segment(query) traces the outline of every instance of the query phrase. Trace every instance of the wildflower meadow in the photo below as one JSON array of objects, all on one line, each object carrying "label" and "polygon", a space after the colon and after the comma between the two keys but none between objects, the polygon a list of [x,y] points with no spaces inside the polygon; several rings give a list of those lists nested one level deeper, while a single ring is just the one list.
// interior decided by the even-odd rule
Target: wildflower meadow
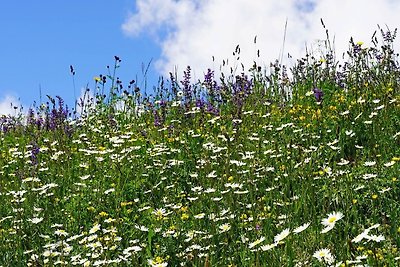
[{"label": "wildflower meadow", "polygon": [[0,266],[237,266],[400,266],[400,64],[393,48],[396,32],[379,28],[371,39],[371,47],[351,39],[346,55],[336,55],[329,38],[321,42],[320,52],[310,51],[288,68],[278,60],[266,66],[259,65],[256,57],[253,66],[243,66],[240,62],[240,48],[236,47],[237,62],[230,62],[226,72],[220,71],[229,63],[223,62],[220,70],[204,70],[204,77],[195,78],[189,65],[183,73],[171,73],[168,78],[162,77],[149,94],[134,80],[126,82],[118,79],[118,68],[123,67],[123,61],[117,56],[108,73],[94,78],[95,85],[72,107],[68,107],[60,96],[48,96],[48,102],[35,104],[25,113],[0,118]]}]

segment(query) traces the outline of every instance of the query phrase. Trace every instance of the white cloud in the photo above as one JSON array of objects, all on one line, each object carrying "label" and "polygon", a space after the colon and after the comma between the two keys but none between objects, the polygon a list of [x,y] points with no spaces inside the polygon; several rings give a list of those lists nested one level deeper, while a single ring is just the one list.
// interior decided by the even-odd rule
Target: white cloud
[{"label": "white cloud", "polygon": [[[123,31],[128,35],[135,36],[145,33],[151,33],[160,43],[162,50],[161,58],[157,60],[156,65],[161,74],[166,74],[177,67],[179,75],[189,65],[200,75],[209,67],[214,67],[217,71],[223,60],[229,58],[230,64],[234,60],[232,53],[238,43],[241,49],[240,62],[244,64],[246,69],[250,68],[258,50],[263,61],[258,63],[266,65],[280,57],[284,35],[285,23],[287,19],[287,28],[284,52],[285,57],[289,52],[296,60],[305,55],[305,47],[315,46],[317,40],[324,40],[326,36],[320,21],[321,17],[329,31],[331,40],[335,39],[335,49],[339,59],[343,52],[347,51],[349,39],[352,35],[355,41],[363,41],[366,45],[370,44],[370,39],[378,24],[384,29],[388,26],[392,31],[397,26],[400,9],[400,1],[390,0],[374,0],[370,1],[354,0],[290,0],[284,1],[242,0],[137,0],[137,12],[130,15],[122,26]],[[257,45],[252,41],[257,35]],[[215,63],[211,62],[214,55]]]},{"label": "white cloud", "polygon": [[[15,97],[11,95],[7,95],[0,99],[0,116],[3,115],[17,115],[21,106],[21,104],[20,100]],[[14,107],[17,107],[17,109],[14,109]]]},{"label": "white cloud", "polygon": [[142,32],[147,31],[153,33],[157,30],[162,27],[170,28],[174,31],[178,26],[187,23],[191,18],[187,15],[196,13],[196,6],[195,1],[157,0],[139,0],[136,5],[139,13],[134,14],[130,14],[126,21],[122,26],[124,32],[129,35],[136,36]]}]

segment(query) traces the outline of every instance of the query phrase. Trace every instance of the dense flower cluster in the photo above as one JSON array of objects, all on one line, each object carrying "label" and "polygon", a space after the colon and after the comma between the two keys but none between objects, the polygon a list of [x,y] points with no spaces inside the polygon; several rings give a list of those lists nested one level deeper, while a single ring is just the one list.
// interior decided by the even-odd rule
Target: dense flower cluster
[{"label": "dense flower cluster", "polygon": [[[192,83],[191,68],[186,68],[181,82],[171,74],[169,82],[161,81],[155,95],[143,95],[134,80],[126,89],[118,78],[106,76],[95,77],[97,95],[80,101],[81,111],[71,114],[60,97],[29,111],[25,120],[9,117],[0,117],[0,266],[284,266],[397,266],[399,259],[399,169],[400,155],[399,108],[400,68],[389,46],[377,50],[352,42],[347,64],[339,67],[330,53],[319,58],[309,54],[287,73],[288,69],[277,62],[271,65],[271,73],[263,75],[261,67],[255,66],[249,72],[233,73],[217,82],[212,69],[207,70],[203,80]],[[384,35],[385,44],[393,40],[393,33]],[[105,83],[111,86],[109,96],[104,96]],[[122,60],[115,56],[115,69]]]}]

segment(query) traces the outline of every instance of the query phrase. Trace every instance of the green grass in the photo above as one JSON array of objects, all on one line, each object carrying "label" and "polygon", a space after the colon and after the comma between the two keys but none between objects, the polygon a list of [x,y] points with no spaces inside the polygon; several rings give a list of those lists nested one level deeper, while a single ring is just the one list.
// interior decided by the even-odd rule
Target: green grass
[{"label": "green grass", "polygon": [[143,95],[134,80],[126,86],[114,76],[121,60],[116,57],[114,73],[96,78],[96,87],[78,104],[82,114],[69,113],[60,96],[30,111],[27,119],[3,116],[0,121],[0,266],[286,266],[398,266],[400,259],[400,179],[399,175],[400,147],[400,66],[392,46],[396,32],[382,32],[382,41],[373,36],[374,47],[368,48],[351,42],[346,63],[337,62],[327,40],[325,56],[307,55],[289,69],[276,62],[268,69],[255,65],[247,75],[233,72],[215,82],[212,71],[207,72],[203,81],[191,83],[189,67],[185,72],[182,81],[172,74],[169,80],[160,80],[153,96]]}]

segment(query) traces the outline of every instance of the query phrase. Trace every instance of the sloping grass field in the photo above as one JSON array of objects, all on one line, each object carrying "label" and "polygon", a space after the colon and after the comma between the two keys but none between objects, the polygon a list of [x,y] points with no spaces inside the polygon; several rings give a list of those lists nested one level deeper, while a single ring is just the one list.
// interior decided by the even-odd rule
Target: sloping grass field
[{"label": "sloping grass field", "polygon": [[202,80],[193,81],[190,66],[179,80],[177,73],[159,81],[152,95],[146,95],[134,80],[126,84],[115,77],[122,59],[115,57],[114,72],[95,78],[96,84],[70,113],[61,97],[49,98],[49,102],[32,108],[27,115],[19,117],[2,116],[0,123],[0,266],[286,266],[400,266],[400,94],[400,67],[397,54],[393,49],[396,31],[373,35],[371,48],[351,40],[345,62],[338,62],[327,39],[325,43],[326,53],[315,55],[308,53],[289,69],[277,62],[265,67],[254,64],[250,70],[237,68],[226,74],[207,70]]}]

